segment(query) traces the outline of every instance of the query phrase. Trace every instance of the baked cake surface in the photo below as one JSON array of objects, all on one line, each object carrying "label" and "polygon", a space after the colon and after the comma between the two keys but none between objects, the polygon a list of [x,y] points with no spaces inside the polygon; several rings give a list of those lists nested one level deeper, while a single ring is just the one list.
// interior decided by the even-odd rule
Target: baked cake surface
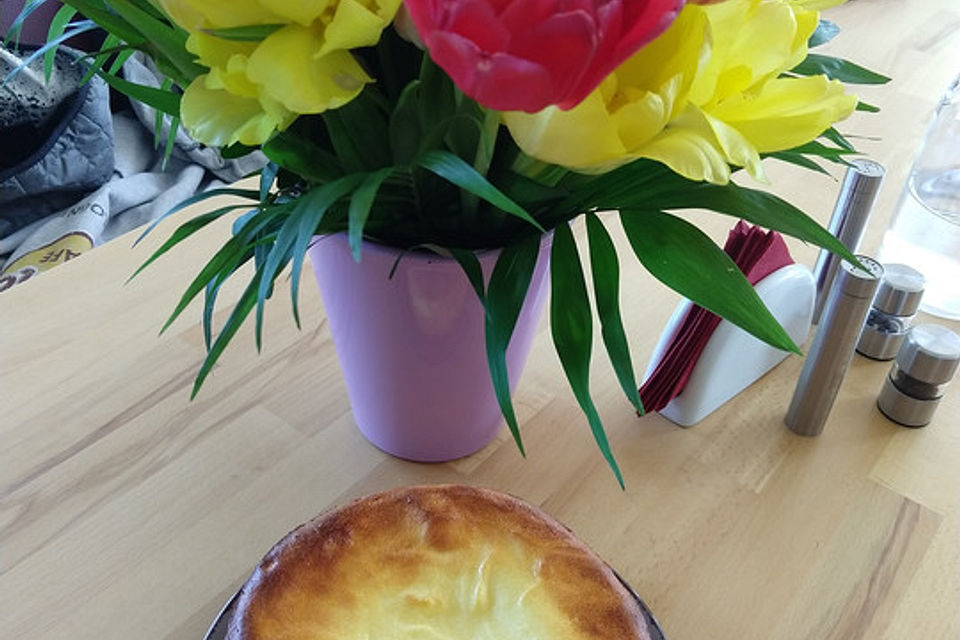
[{"label": "baked cake surface", "polygon": [[636,601],[606,565],[567,529],[535,507],[505,494],[459,485],[407,487],[367,497],[321,515],[288,534],[267,554],[243,588],[229,630],[228,640],[460,640],[648,639],[644,617]]}]

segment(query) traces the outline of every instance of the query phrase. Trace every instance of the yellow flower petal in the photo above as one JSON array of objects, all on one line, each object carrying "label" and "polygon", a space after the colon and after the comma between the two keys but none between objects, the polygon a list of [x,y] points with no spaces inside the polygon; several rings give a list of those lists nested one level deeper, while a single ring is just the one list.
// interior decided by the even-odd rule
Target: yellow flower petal
[{"label": "yellow flower petal", "polygon": [[257,43],[222,39],[201,31],[193,31],[188,37],[186,45],[187,50],[196,55],[200,62],[208,67],[226,67],[230,59],[237,55],[249,56],[256,49]]},{"label": "yellow flower petal", "polygon": [[205,144],[213,146],[227,146],[236,142],[251,146],[261,144],[267,140],[277,128],[282,128],[288,125],[292,119],[280,120],[264,111],[257,99],[236,96],[226,91],[207,88],[205,76],[200,76],[187,87],[182,98],[181,113],[183,124],[195,139]]},{"label": "yellow flower petal", "polygon": [[359,47],[372,46],[378,42],[382,30],[389,25],[402,0],[389,0],[377,2],[376,10],[370,10],[362,3],[355,0],[339,0],[333,19],[324,30],[323,43],[316,55],[323,56],[335,50],[346,50]]},{"label": "yellow flower petal", "polygon": [[244,26],[270,24],[276,24],[285,22],[282,18],[268,8],[270,2],[262,3],[255,0],[182,0],[188,1],[204,15],[209,26],[217,28],[230,28]]},{"label": "yellow flower petal", "polygon": [[760,94],[739,96],[728,100],[714,109],[712,115],[728,123],[740,132],[761,152],[769,152],[792,148],[816,138],[834,123],[848,117],[854,110],[858,98],[846,93],[841,82],[828,80],[824,75],[800,78],[778,78],[767,83]]},{"label": "yellow flower petal", "polygon": [[502,118],[518,146],[529,155],[547,162],[580,169],[603,165],[624,157],[627,151],[620,139],[616,125],[609,115],[599,88],[573,109],[564,111],[556,107],[550,107],[534,114],[522,112],[503,112]]},{"label": "yellow flower petal", "polygon": [[674,128],[664,132],[642,150],[641,156],[662,162],[677,173],[691,180],[710,182],[716,184],[725,184],[729,181],[730,171],[728,164],[716,147],[696,131],[682,128]]},{"label": "yellow flower petal", "polygon": [[339,107],[353,99],[370,79],[350,53],[343,51],[335,51],[319,58],[314,55],[324,44],[315,30],[296,25],[290,24],[271,34],[259,45],[249,59],[247,66],[247,76],[262,87],[262,91],[294,113],[319,113],[325,110]]},{"label": "yellow flower petal", "polygon": [[283,22],[293,21],[305,26],[309,26],[323,14],[334,0],[263,0],[263,4],[275,13],[284,18]]}]

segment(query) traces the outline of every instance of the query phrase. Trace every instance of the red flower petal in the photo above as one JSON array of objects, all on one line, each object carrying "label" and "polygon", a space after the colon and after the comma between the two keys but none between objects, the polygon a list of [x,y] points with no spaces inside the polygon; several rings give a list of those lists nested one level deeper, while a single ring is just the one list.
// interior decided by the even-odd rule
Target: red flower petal
[{"label": "red flower petal", "polygon": [[431,56],[465,93],[487,107],[502,110],[538,111],[552,103],[569,109],[584,99],[609,74],[636,51],[667,28],[682,7],[684,0],[405,0],[410,15]]}]

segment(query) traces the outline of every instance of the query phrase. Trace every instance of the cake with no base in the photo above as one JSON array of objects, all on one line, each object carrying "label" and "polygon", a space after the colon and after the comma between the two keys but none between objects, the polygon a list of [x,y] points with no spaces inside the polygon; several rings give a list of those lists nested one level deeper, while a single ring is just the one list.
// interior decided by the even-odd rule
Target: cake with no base
[{"label": "cake with no base", "polygon": [[287,535],[265,557],[243,587],[227,634],[230,640],[350,640],[355,639],[438,640],[539,640],[649,640],[647,625],[638,601],[620,582],[611,569],[565,527],[535,507],[516,498],[493,491],[457,485],[407,487],[369,496],[320,515]]}]

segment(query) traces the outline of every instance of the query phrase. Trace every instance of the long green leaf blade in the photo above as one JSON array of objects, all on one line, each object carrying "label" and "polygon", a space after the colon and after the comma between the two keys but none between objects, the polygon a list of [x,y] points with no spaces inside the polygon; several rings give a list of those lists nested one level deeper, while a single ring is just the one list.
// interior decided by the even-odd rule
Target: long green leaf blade
[{"label": "long green leaf blade", "polygon": [[339,200],[357,188],[364,179],[365,174],[360,173],[349,175],[316,188],[301,198],[292,216],[299,220],[296,241],[292,248],[291,291],[292,310],[296,326],[300,327],[298,303],[299,283],[306,253],[320,223],[327,210]]},{"label": "long green leaf blade", "polygon": [[730,321],[773,347],[800,354],[800,350],[766,307],[740,270],[726,253],[696,227],[683,219],[661,212],[625,212],[621,213],[621,223],[634,252],[647,270],[666,285],[708,310]]},{"label": "long green leaf blade", "polygon": [[485,289],[483,275],[481,266],[474,252],[458,249],[450,249],[450,253],[457,261],[463,270],[476,294],[486,310]]},{"label": "long green leaf blade", "polygon": [[137,84],[107,73],[99,73],[101,77],[111,86],[118,91],[169,115],[179,118],[180,112],[180,95],[153,87]]},{"label": "long green leaf blade", "polygon": [[562,224],[555,228],[551,258],[551,295],[550,312],[551,330],[554,344],[569,383],[576,399],[587,418],[597,444],[621,487],[625,487],[622,474],[614,457],[599,415],[591,397],[589,387],[589,371],[592,341],[592,329],[593,323],[584,275],[573,235],[568,225]]},{"label": "long green leaf blade", "polygon": [[348,242],[355,261],[360,262],[363,231],[366,222],[377,194],[384,180],[393,172],[393,168],[385,168],[368,175],[356,190],[351,198],[348,213]]},{"label": "long green leaf blade", "polygon": [[283,24],[262,24],[258,25],[248,25],[228,28],[210,29],[203,29],[202,31],[218,38],[232,41],[249,42],[258,42],[264,40],[270,35],[284,26]]},{"label": "long green leaf blade", "polygon": [[790,71],[801,75],[808,76],[824,74],[828,77],[845,83],[858,84],[885,84],[889,82],[890,78],[855,64],[847,60],[819,54],[810,53],[805,60]]},{"label": "long green leaf blade", "polygon": [[771,193],[745,188],[731,182],[726,185],[716,185],[704,183],[694,183],[678,177],[670,189],[649,197],[634,207],[640,210],[655,211],[702,208],[740,218],[769,229],[776,230],[803,241],[812,243],[828,250],[851,262],[856,263],[856,258],[837,238],[802,211]]},{"label": "long green leaf blade", "polygon": [[434,150],[422,155],[417,163],[422,167],[436,174],[455,185],[483,199],[502,210],[528,222],[540,231],[545,232],[540,224],[534,219],[521,207],[505,195],[472,167],[458,156],[449,152],[440,150]]},{"label": "long green leaf blade", "polygon": [[[513,437],[522,455],[526,455],[512,403],[506,357],[506,352],[530,284],[539,252],[539,236],[531,235],[503,249],[492,272],[486,293],[486,307],[485,340],[488,362],[496,398]],[[467,272],[472,281],[476,278]]]},{"label": "long green leaf blade", "polygon": [[[148,226],[138,237],[134,243],[134,247],[164,220],[175,213],[191,205],[216,196],[235,196],[258,202],[258,192],[253,190],[246,189],[226,188],[219,188],[201,192],[181,201]],[[248,204],[241,206],[251,206]]]},{"label": "long green leaf blade", "polygon": [[243,322],[252,310],[256,303],[258,286],[261,275],[258,271],[244,291],[207,354],[195,379],[191,395],[191,399],[195,398],[203,383],[229,342],[239,329]]},{"label": "long green leaf blade", "polygon": [[29,65],[35,60],[45,55],[49,50],[54,50],[58,47],[65,41],[73,37],[97,28],[97,25],[90,20],[72,24],[72,28],[53,40],[47,42],[21,61],[20,64],[13,68],[0,82],[0,87],[6,83],[22,70]]},{"label": "long green leaf blade", "polygon": [[[51,20],[48,30],[47,41],[54,41],[63,34],[68,24],[77,13],[76,9],[68,5],[64,5],[59,9]],[[49,82],[51,75],[55,58],[57,47],[50,47],[44,54],[44,76],[46,81]]]},{"label": "long green leaf blade", "polygon": [[173,247],[209,224],[220,218],[224,214],[239,208],[245,207],[250,205],[230,205],[197,216],[180,225],[168,239],[129,277],[128,282],[134,278],[147,267]]},{"label": "long green leaf blade", "polygon": [[811,36],[808,41],[808,47],[813,48],[824,44],[835,38],[840,32],[840,27],[832,21],[821,19],[816,30]]},{"label": "long green leaf blade", "polygon": [[158,19],[150,13],[138,7],[128,0],[109,0],[112,6],[122,18],[147,39],[152,47],[158,51],[160,56],[164,57],[182,74],[177,80],[183,87],[204,72],[204,68],[194,62],[194,55],[188,51],[186,45],[187,35],[185,31]]},{"label": "long green leaf blade", "polygon": [[12,23],[3,40],[3,45],[7,45],[13,39],[15,48],[19,47],[19,41],[23,26],[27,18],[43,5],[47,2],[53,0],[27,0],[17,16]]},{"label": "long green leaf blade", "polygon": [[586,215],[586,219],[591,267],[598,316],[601,322],[601,332],[605,347],[621,387],[629,400],[639,413],[643,413],[642,401],[639,395],[629,348],[621,316],[619,301],[619,289],[620,273],[616,249],[607,231],[597,215],[591,212]]},{"label": "long green leaf blade", "polygon": [[89,81],[102,67],[112,54],[123,48],[118,37],[112,34],[108,34],[90,65],[78,84],[82,85]]}]

